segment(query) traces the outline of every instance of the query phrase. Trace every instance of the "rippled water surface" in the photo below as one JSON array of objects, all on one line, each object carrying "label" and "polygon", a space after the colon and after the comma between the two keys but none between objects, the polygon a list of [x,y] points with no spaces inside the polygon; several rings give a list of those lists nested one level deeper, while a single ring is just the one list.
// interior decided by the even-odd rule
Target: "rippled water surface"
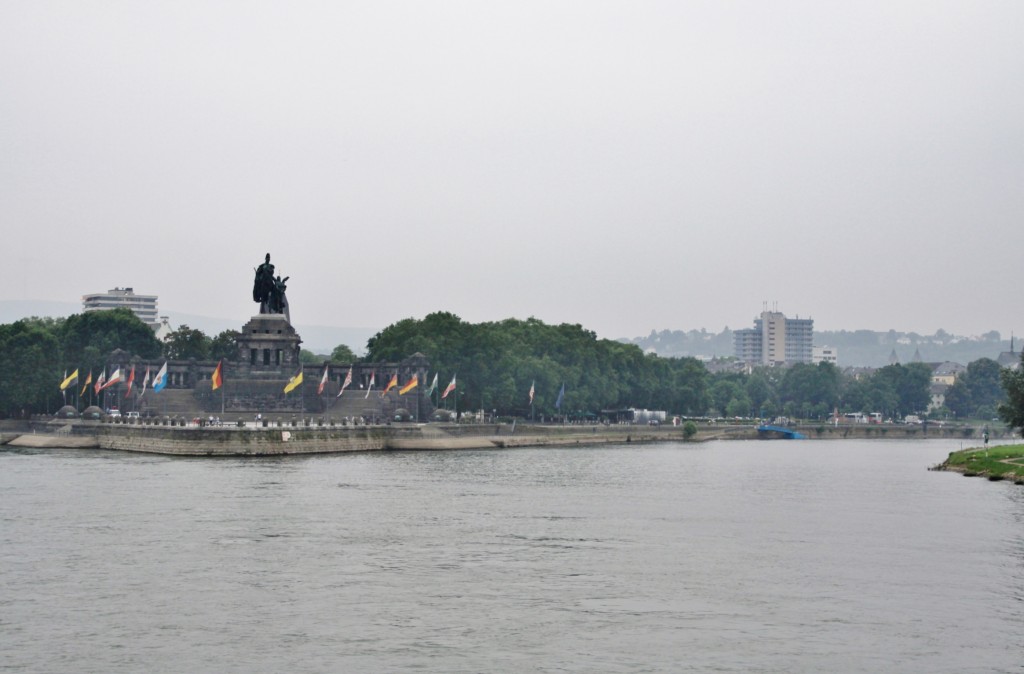
[{"label": "rippled water surface", "polygon": [[481,672],[681,672],[1021,672],[1024,661],[1024,487],[926,471],[960,444],[937,441],[752,441],[561,449],[380,453],[270,459],[187,459],[89,451],[0,451],[0,670],[18,672],[282,672],[394,671]]}]

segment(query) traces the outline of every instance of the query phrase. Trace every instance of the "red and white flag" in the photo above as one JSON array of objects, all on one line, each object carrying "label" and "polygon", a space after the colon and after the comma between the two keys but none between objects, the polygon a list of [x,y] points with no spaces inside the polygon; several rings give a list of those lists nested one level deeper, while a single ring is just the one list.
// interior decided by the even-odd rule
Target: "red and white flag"
[{"label": "red and white flag", "polygon": [[448,394],[456,389],[456,375],[454,375],[451,381],[442,394],[441,398],[443,399],[447,397]]},{"label": "red and white flag", "polygon": [[142,385],[142,389],[140,392],[140,399],[144,395],[145,391],[149,384],[150,380],[150,368],[148,364]]},{"label": "red and white flag", "polygon": [[105,380],[106,382],[105,369],[101,374],[96,380],[94,384],[94,393],[98,395],[98,393],[104,388]]},{"label": "red and white flag", "polygon": [[101,390],[108,388],[121,381],[122,377],[120,368],[117,368],[111,375],[110,377],[103,385],[100,389]]},{"label": "red and white flag", "polygon": [[317,390],[317,396],[322,394],[328,379],[329,369],[329,365],[326,365],[324,371]]},{"label": "red and white flag", "polygon": [[343,382],[340,390],[336,397],[340,397],[344,391],[352,383],[352,379],[353,371],[351,365],[350,368]]},{"label": "red and white flag", "polygon": [[131,392],[135,376],[135,367],[136,366],[132,365],[127,383],[127,389],[126,398],[131,395]]}]

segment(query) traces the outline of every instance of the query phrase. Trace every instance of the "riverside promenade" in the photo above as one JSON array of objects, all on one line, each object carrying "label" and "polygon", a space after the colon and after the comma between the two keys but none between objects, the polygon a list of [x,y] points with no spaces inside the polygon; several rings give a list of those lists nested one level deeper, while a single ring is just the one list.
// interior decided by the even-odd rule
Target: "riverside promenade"
[{"label": "riverside promenade", "polygon": [[[469,449],[491,449],[548,446],[576,446],[673,441],[704,442],[722,439],[758,439],[757,424],[701,423],[695,436],[685,438],[681,426],[642,426],[638,425],[494,423],[485,424],[426,423],[338,424],[320,419],[302,419],[259,423],[238,420],[226,425],[205,425],[170,419],[157,419],[138,424],[75,420],[38,420],[0,425],[0,444],[15,448],[69,448],[96,449],[183,456],[266,456],[373,451]],[[823,425],[795,425],[794,429],[810,439],[947,439],[980,440],[983,430],[971,426]]]},{"label": "riverside promenade", "polygon": [[[308,419],[303,421],[257,425],[251,422],[216,426],[173,423],[147,424],[127,424],[84,421],[33,423],[21,432],[9,430],[0,435],[0,442],[12,447],[37,448],[83,448],[185,456],[267,456],[368,451],[469,449],[489,449],[540,446],[592,445],[684,440],[682,429],[678,427],[579,425],[404,423],[373,425],[330,425]],[[712,433],[699,434],[693,440],[708,440],[718,436]]]}]

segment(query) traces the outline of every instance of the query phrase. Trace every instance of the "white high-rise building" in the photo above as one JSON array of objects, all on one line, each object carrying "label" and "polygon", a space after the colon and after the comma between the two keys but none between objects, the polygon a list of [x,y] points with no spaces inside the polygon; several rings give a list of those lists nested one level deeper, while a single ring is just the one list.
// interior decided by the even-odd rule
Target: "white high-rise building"
[{"label": "white high-rise building", "polygon": [[114,288],[105,293],[88,294],[82,297],[84,312],[122,308],[127,308],[133,311],[141,320],[149,325],[155,330],[159,327],[160,323],[158,319],[157,304],[158,297],[154,295],[136,295],[131,287],[124,288]]},{"label": "white high-rise building", "polygon": [[781,312],[765,310],[754,322],[755,328],[734,330],[734,345],[737,358],[747,363],[769,365],[803,363],[811,363],[813,358],[813,319],[787,318]]}]

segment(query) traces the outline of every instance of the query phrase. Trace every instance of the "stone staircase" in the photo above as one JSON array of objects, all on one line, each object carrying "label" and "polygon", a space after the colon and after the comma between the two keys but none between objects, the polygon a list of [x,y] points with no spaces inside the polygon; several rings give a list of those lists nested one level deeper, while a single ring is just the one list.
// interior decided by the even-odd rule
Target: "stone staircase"
[{"label": "stone staircase", "polygon": [[[378,391],[371,391],[367,398],[365,391],[358,390],[352,391],[347,391],[340,397],[325,397],[322,415],[336,419],[363,417],[370,420],[375,419],[381,420],[393,418],[398,409],[404,409],[415,416],[416,399],[413,395],[399,396],[396,391],[390,391],[383,399]],[[421,411],[420,421],[425,421],[424,415]]]},{"label": "stone staircase", "polygon": [[[395,389],[382,398],[378,390],[372,390],[367,398],[365,390],[347,390],[340,398],[332,395],[316,396],[316,385],[306,385],[301,394],[282,396],[280,381],[268,381],[232,382],[225,386],[226,419],[240,418],[249,420],[258,412],[268,419],[288,419],[294,416],[322,417],[336,420],[362,418],[374,421],[392,420],[397,409],[405,409],[416,418],[416,398],[414,394],[399,396]],[[137,409],[144,415],[168,416],[189,418],[221,415],[220,393],[200,390],[166,388],[158,393],[147,391]],[[420,410],[419,421],[427,421],[427,405]]]},{"label": "stone staircase", "polygon": [[165,388],[159,392],[147,391],[140,402],[139,411],[144,414],[150,413],[159,416],[166,416],[191,418],[204,415],[202,410],[191,389],[175,389]]}]

